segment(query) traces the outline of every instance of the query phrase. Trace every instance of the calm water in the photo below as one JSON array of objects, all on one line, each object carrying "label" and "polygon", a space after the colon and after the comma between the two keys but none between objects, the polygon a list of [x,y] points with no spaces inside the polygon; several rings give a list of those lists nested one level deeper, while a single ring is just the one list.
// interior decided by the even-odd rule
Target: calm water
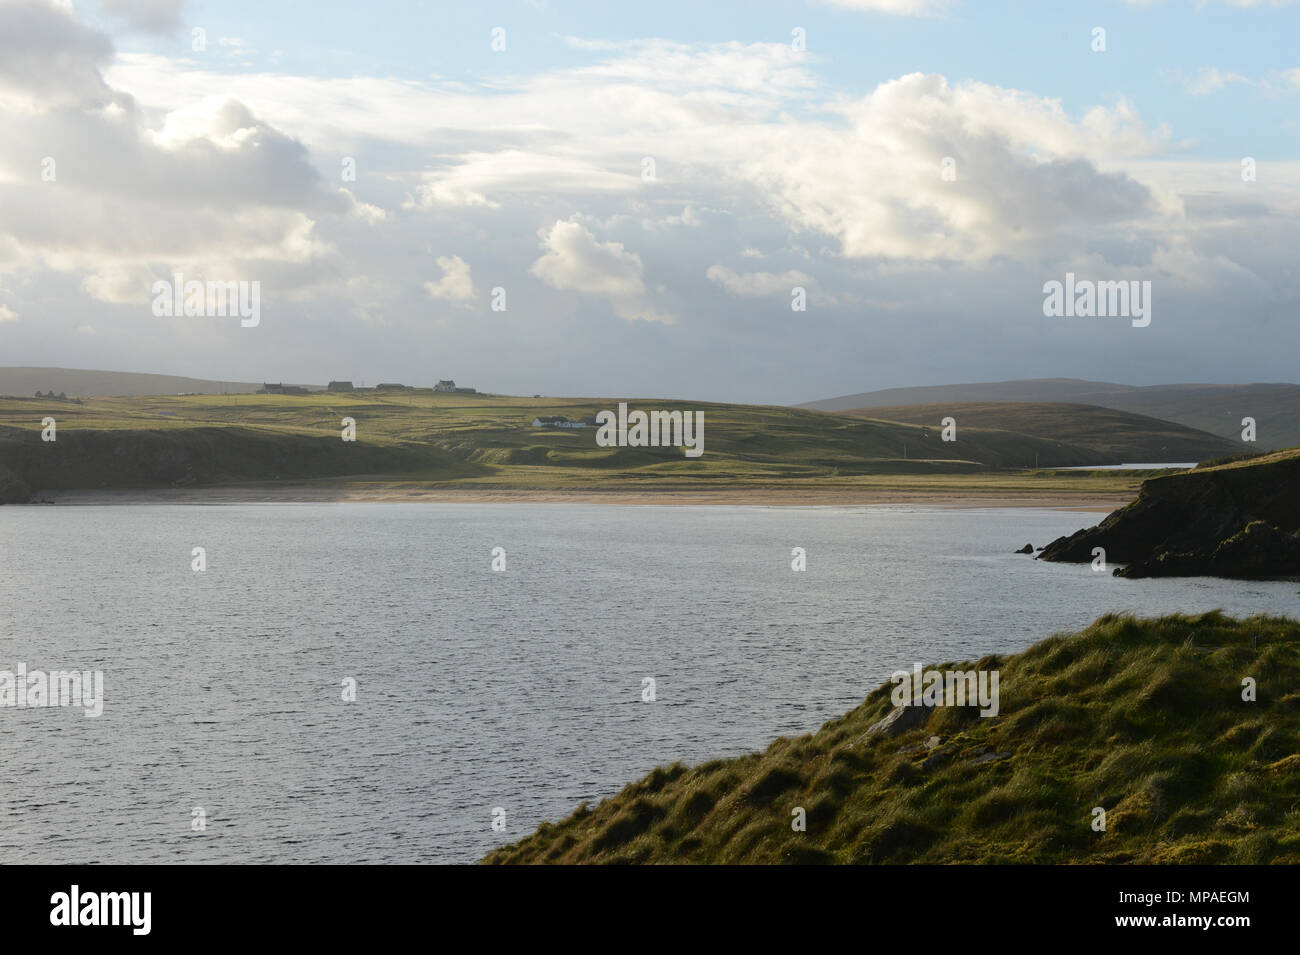
[{"label": "calm water", "polygon": [[[1106,610],[1300,613],[1297,584],[1190,580],[1128,581],[1010,553],[1095,522],[1101,515],[1044,510],[674,508],[567,505],[308,504],[243,506],[0,507],[0,668],[103,669],[105,713],[95,720],[74,709],[0,709],[0,859],[45,862],[277,861],[290,862],[467,861],[675,759],[693,762],[762,748],[773,736],[808,731],[851,708],[898,667],[1019,650],[1053,631],[1081,627]],[[791,547],[807,548],[807,572],[790,571]],[[190,571],[194,546],[207,548],[207,572]],[[657,681],[657,703],[639,701],[646,676]],[[207,811],[206,832],[189,830],[194,806]],[[341,680],[357,680],[357,702],[342,702]],[[491,831],[492,809],[505,807],[507,832]],[[506,571],[491,571],[491,550],[506,548]]]},{"label": "calm water", "polygon": [[1197,462],[1184,462],[1182,463],[1127,463],[1110,465],[1079,466],[1056,468],[1051,469],[1061,471],[1082,470],[1145,470],[1168,469],[1192,469],[1197,466]]}]

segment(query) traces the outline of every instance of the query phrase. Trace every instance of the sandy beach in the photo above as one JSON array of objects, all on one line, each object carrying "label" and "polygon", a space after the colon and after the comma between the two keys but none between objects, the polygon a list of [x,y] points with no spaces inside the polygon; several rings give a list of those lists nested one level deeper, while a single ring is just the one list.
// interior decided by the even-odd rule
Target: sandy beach
[{"label": "sandy beach", "polygon": [[967,508],[1047,507],[1105,514],[1128,503],[1134,495],[1045,488],[1031,493],[971,490],[954,493],[951,489],[907,488],[823,488],[803,489],[756,487],[711,490],[547,489],[439,486],[370,483],[347,485],[248,485],[126,490],[77,490],[44,492],[39,503],[76,506],[105,505],[172,504],[227,505],[257,503],[327,503],[331,502],[424,503],[553,503],[634,506],[753,506],[774,507],[917,506]]}]

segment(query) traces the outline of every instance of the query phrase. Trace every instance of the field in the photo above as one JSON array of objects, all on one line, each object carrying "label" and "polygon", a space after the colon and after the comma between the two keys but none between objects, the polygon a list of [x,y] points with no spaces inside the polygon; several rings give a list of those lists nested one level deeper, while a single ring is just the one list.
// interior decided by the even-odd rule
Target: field
[{"label": "field", "polygon": [[[939,499],[961,494],[990,502],[1068,497],[1082,504],[1108,505],[1131,498],[1144,473],[1036,471],[1032,468],[1034,452],[1082,464],[1107,462],[1105,454],[1080,445],[993,429],[962,431],[955,442],[942,442],[937,424],[891,422],[787,408],[653,400],[629,400],[630,408],[704,411],[704,456],[687,459],[680,448],[600,448],[593,429],[561,430],[531,427],[534,416],[562,415],[574,419],[617,407],[616,400],[451,395],[424,390],[391,393],[315,393],[307,396],[223,395],[88,398],[80,402],[30,398],[0,398],[0,466],[38,492],[109,489],[190,488],[272,483],[351,495],[415,494],[423,491],[684,493],[765,492],[795,504],[800,493],[847,500]],[[48,415],[57,421],[57,442],[40,442],[41,421]],[[356,420],[356,442],[341,440],[343,418]]]}]

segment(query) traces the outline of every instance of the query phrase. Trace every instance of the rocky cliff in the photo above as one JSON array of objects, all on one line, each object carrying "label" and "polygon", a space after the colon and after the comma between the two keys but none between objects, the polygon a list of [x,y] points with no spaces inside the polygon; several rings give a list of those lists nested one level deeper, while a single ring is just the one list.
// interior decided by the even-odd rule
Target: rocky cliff
[{"label": "rocky cliff", "polygon": [[1104,549],[1106,561],[1123,564],[1114,574],[1129,577],[1182,576],[1206,575],[1254,579],[1275,578],[1300,578],[1300,448],[1251,459],[1147,480],[1135,501],[1107,517],[1101,524],[1053,541],[1039,556],[1039,560],[1084,562],[1093,560],[1095,547]]}]

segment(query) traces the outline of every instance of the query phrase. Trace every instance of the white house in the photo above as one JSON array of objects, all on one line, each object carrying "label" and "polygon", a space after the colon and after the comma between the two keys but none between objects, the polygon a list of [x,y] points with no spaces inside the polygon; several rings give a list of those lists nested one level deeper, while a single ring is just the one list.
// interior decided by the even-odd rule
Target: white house
[{"label": "white house", "polygon": [[456,386],[454,380],[440,380],[434,388],[435,392],[452,392],[456,391]]},{"label": "white house", "polygon": [[532,427],[537,428],[543,427],[577,429],[586,428],[588,425],[586,421],[573,421],[564,416],[540,416],[534,418],[532,422]]}]

